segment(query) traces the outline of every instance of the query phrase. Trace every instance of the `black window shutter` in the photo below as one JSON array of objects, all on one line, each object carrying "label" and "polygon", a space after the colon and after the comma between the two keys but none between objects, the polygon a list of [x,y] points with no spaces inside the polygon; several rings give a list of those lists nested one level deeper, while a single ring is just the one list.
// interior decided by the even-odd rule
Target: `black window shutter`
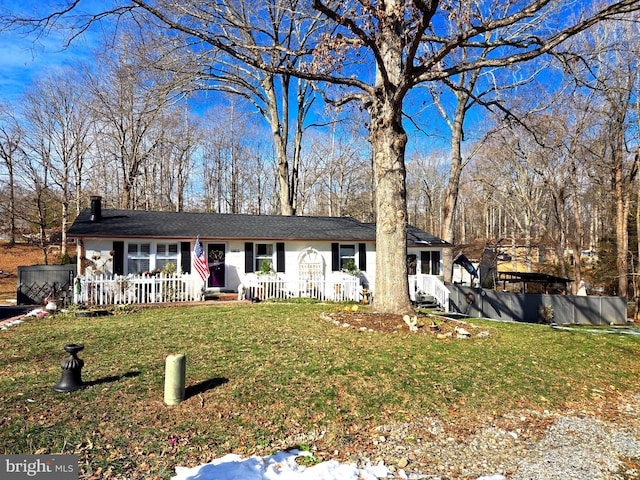
[{"label": "black window shutter", "polygon": [[181,251],[181,268],[183,273],[191,273],[191,249],[190,242],[181,242],[180,253]]},{"label": "black window shutter", "polygon": [[254,272],[253,261],[253,243],[251,242],[245,242],[245,273],[250,273]]},{"label": "black window shutter", "polygon": [[277,242],[276,245],[276,271],[281,273],[285,273],[285,246],[284,242]]},{"label": "black window shutter", "polygon": [[113,259],[113,273],[117,275],[124,275],[124,241],[113,241],[113,252],[114,250]]},{"label": "black window shutter", "polygon": [[332,254],[332,271],[339,271],[340,269],[340,260],[339,243],[333,243],[331,244]]},{"label": "black window shutter", "polygon": [[359,247],[359,262],[358,269],[362,271],[366,271],[366,244],[360,242]]}]

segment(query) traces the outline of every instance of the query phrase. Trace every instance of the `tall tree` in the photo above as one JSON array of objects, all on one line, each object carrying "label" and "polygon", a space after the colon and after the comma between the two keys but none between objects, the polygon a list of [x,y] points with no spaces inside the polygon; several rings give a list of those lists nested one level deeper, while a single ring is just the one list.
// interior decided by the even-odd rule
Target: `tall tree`
[{"label": "tall tree", "polygon": [[155,148],[150,152],[149,161],[143,163],[144,193],[145,198],[144,203],[145,209],[156,210],[169,210],[179,212],[185,209],[187,189],[194,176],[193,171],[195,152],[199,146],[202,133],[197,117],[192,118],[186,101],[184,101],[167,108],[154,124],[153,128],[154,132],[153,136],[158,138]]},{"label": "tall tree", "polygon": [[14,115],[9,106],[3,105],[0,108],[0,157],[7,172],[7,190],[8,194],[7,203],[7,211],[5,213],[7,220],[9,240],[8,245],[13,246],[16,241],[16,173],[15,175],[16,163],[20,152],[23,135],[22,129],[17,123]]},{"label": "tall tree", "polygon": [[80,202],[80,194],[85,158],[90,146],[89,134],[91,123],[85,90],[82,86],[82,77],[69,70],[57,70],[42,78],[35,86],[36,90],[32,96],[32,107],[38,106],[48,118],[50,129],[49,133],[52,148],[51,163],[51,180],[56,186],[59,193],[61,208],[61,252],[64,256],[67,252],[67,239],[66,232],[70,224],[70,210],[75,200],[76,207]]},{"label": "tall tree", "polygon": [[[307,164],[304,168],[307,178],[305,178],[306,191],[301,191],[301,199],[308,203],[312,197],[315,205],[310,204],[304,205],[307,213],[334,216],[351,216],[357,218],[366,217],[369,212],[361,210],[363,206],[359,200],[361,193],[367,190],[370,181],[371,171],[369,163],[365,156],[367,152],[366,146],[362,145],[361,137],[353,132],[347,122],[332,122],[329,131],[314,135],[305,155]],[[308,180],[310,175],[314,176],[313,180]]]},{"label": "tall tree", "polygon": [[33,88],[25,94],[22,120],[25,130],[25,144],[22,152],[24,159],[20,164],[21,168],[22,182],[25,187],[32,209],[23,212],[24,217],[31,225],[33,230],[37,231],[37,239],[43,255],[44,264],[48,264],[49,229],[56,223],[53,218],[56,214],[56,206],[60,204],[55,201],[55,193],[51,180],[53,158],[55,154],[55,122],[51,118],[38,88]]},{"label": "tall tree", "polygon": [[[356,99],[362,101],[370,115],[370,140],[372,145],[376,176],[377,247],[376,284],[376,307],[386,311],[408,311],[410,307],[407,294],[406,257],[406,180],[404,160],[407,136],[402,123],[403,106],[407,96],[416,85],[428,82],[439,82],[483,68],[505,66],[515,63],[528,61],[552,51],[568,38],[602,20],[640,7],[636,1],[614,3],[574,23],[567,23],[567,11],[559,4],[547,1],[534,1],[518,7],[500,8],[491,2],[481,2],[477,8],[467,2],[421,1],[410,3],[395,1],[362,4],[347,2],[336,5],[314,0],[313,6],[339,27],[341,34],[320,44],[316,51],[326,57],[328,51],[335,56],[329,71],[318,68],[317,77],[330,83],[354,89],[355,93],[341,97],[338,103]],[[374,62],[376,75],[368,81],[365,74],[359,77],[347,76],[347,66],[338,54],[354,50]],[[460,57],[456,51],[469,48],[469,55]],[[484,53],[491,49],[493,54],[485,57]]]},{"label": "tall tree", "polygon": [[444,190],[447,184],[447,164],[445,159],[449,156],[446,152],[416,152],[410,156],[407,166],[408,206],[409,218],[410,223],[431,233],[435,234],[441,230],[442,220],[442,203],[444,196]]},{"label": "tall tree", "polygon": [[509,216],[517,230],[513,232],[512,239],[515,245],[518,234],[524,239],[525,255],[525,266],[527,273],[532,271],[531,249],[534,232],[539,230],[546,215],[544,190],[542,189],[538,166],[541,162],[541,152],[525,133],[515,125],[498,132],[486,152],[485,166],[492,174],[485,186],[493,190],[495,199]]},{"label": "tall tree", "polygon": [[586,87],[593,90],[594,101],[590,105],[591,114],[600,120],[596,131],[598,137],[591,150],[595,155],[601,167],[601,174],[610,181],[614,216],[618,284],[617,295],[628,296],[629,254],[629,220],[631,204],[633,197],[632,192],[639,166],[637,150],[629,145],[637,140],[635,113],[633,106],[638,97],[639,69],[637,39],[639,31],[637,22],[624,22],[626,23],[604,24],[590,33],[580,53],[583,53],[588,68],[583,69],[581,80]]},{"label": "tall tree", "polygon": [[178,86],[172,77],[147,69],[137,61],[135,45],[139,45],[132,41],[128,35],[121,37],[119,53],[107,52],[101,56],[100,68],[96,68],[90,72],[89,87],[97,120],[101,125],[101,135],[110,141],[103,146],[108,156],[105,160],[115,159],[122,183],[122,193],[120,204],[122,208],[137,208],[144,203],[140,189],[140,179],[146,162],[150,161],[154,149],[161,142],[162,132],[158,127],[168,106],[180,95]]},{"label": "tall tree", "polygon": [[[274,149],[279,210],[282,215],[295,215],[298,208],[298,189],[303,137],[310,111],[316,97],[311,84],[303,78],[297,78],[294,74],[301,66],[303,55],[314,45],[309,45],[318,35],[318,31],[323,25],[318,14],[312,19],[305,11],[300,0],[268,0],[260,2],[236,1],[224,1],[209,5],[194,1],[182,2],[134,3],[167,25],[179,24],[181,28],[174,28],[164,37],[157,35],[157,27],[150,32],[161,50],[168,52],[165,58],[156,63],[156,68],[182,72],[190,71],[195,77],[189,88],[216,91],[237,96],[248,103],[266,122],[270,131]],[[235,51],[219,48],[221,44],[240,49]],[[182,38],[182,48],[174,49],[178,38]],[[185,23],[178,19],[184,14]],[[212,28],[202,28],[206,24]],[[266,65],[273,68],[261,68]]]}]

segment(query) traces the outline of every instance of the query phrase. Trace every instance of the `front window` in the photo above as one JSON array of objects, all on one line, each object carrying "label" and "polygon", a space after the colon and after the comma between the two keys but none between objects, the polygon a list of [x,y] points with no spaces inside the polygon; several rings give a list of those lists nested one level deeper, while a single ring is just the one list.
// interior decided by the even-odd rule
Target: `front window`
[{"label": "front window", "polygon": [[261,272],[268,272],[273,270],[273,244],[255,244],[255,271]]},{"label": "front window", "polygon": [[127,272],[130,274],[141,274],[150,270],[150,243],[128,243],[127,258]]},{"label": "front window", "polygon": [[355,245],[340,245],[340,270],[353,270],[356,268],[355,257],[355,251],[356,253]]},{"label": "front window", "polygon": [[164,270],[167,264],[172,263],[177,269],[178,263],[178,244],[173,243],[171,244],[157,244],[156,257],[155,268],[159,270]]},{"label": "front window", "polygon": [[441,274],[440,267],[440,251],[422,251],[421,254],[421,274],[439,275]]}]

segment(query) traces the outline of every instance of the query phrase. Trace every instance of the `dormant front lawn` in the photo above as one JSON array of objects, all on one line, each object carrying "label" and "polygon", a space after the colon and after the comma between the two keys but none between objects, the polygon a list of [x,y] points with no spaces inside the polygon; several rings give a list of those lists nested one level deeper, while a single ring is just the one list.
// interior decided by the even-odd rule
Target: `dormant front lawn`
[{"label": "dormant front lawn", "polygon": [[[243,304],[238,303],[149,308],[105,317],[79,318],[69,314],[31,320],[0,332],[0,453],[78,453],[83,478],[170,478],[176,464],[194,466],[226,453],[267,454],[296,445],[295,435],[324,431],[316,447],[319,459],[346,448],[357,433],[381,423],[425,416],[437,417],[453,425],[473,428],[473,423],[519,409],[562,409],[568,405],[588,408],[640,390],[640,336],[568,332],[535,325],[472,322],[490,333],[486,338],[440,340],[425,332],[411,333],[406,329],[396,333],[366,332],[334,325],[320,316],[343,307],[317,304]],[[163,402],[165,356],[183,352],[187,358],[187,399],[177,407],[166,407]],[[55,393],[51,387],[60,379],[60,362],[67,356],[62,348],[67,343],[85,343],[85,350],[78,355],[86,362],[82,375],[87,388],[71,393]]]}]

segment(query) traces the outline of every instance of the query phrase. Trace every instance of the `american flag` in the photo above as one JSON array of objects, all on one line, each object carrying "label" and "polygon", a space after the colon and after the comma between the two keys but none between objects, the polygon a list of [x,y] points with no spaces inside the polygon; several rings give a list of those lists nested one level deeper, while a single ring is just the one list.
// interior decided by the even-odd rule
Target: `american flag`
[{"label": "american flag", "polygon": [[210,274],[207,261],[201,244],[198,236],[196,239],[193,255],[193,259],[194,267],[197,272],[201,278],[203,282],[209,278]]}]

